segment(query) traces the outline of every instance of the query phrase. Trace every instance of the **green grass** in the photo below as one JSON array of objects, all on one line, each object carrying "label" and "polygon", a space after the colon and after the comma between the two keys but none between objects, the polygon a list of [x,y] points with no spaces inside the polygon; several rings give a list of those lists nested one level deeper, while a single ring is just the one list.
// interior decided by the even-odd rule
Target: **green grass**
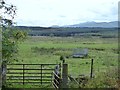
[{"label": "green grass", "polygon": [[[59,63],[60,61],[59,59],[61,54],[66,55],[72,54],[74,49],[77,48],[88,48],[89,54],[89,55],[86,59],[76,58],[72,58],[66,59],[66,63],[68,63],[71,70],[71,64],[75,64],[76,70],[79,66],[76,64],[81,64],[83,62],[87,62],[84,60],[88,60],[90,62],[91,59],[94,59],[94,67],[96,68],[98,67],[99,69],[104,67],[113,66],[110,64],[117,65],[118,55],[119,54],[115,53],[115,49],[116,51],[118,47],[117,40],[116,38],[109,39],[93,38],[79,38],[61,37],[63,38],[55,37],[30,37],[29,39],[19,45],[19,53],[18,58],[19,62],[17,63]],[[41,51],[33,52],[32,49],[32,48],[36,47],[40,49],[41,50],[41,48],[46,48],[49,52],[50,48],[55,48],[59,50],[57,51],[53,51],[53,54],[44,52],[43,51],[41,55]],[[63,51],[59,49],[64,49]],[[83,66],[85,66],[84,64]],[[79,74],[78,72],[77,74]],[[111,65],[108,65],[109,64]]]},{"label": "green grass", "polygon": [[[94,59],[94,75],[96,76],[103,72],[105,72],[109,69],[107,68],[113,68],[117,66],[118,64],[118,43],[117,38],[104,38],[106,39],[94,37],[92,38],[84,38],[60,37],[39,37],[35,36],[37,37],[28,37],[28,39],[22,43],[19,44],[19,51],[18,58],[18,62],[13,62],[16,63],[37,63],[41,64],[44,63],[56,63],[56,64],[61,62],[59,59],[61,55],[70,56],[75,48],[88,48],[88,57],[81,59],[83,58],[71,58],[73,57],[66,58],[66,63],[68,63],[68,73],[73,76],[76,77],[81,74],[85,74],[85,75],[89,76],[90,72],[90,67],[91,59]],[[36,47],[40,50],[37,50],[33,51],[33,47],[34,48]],[[52,54],[51,52],[52,50]],[[45,50],[42,50],[43,49]]]}]

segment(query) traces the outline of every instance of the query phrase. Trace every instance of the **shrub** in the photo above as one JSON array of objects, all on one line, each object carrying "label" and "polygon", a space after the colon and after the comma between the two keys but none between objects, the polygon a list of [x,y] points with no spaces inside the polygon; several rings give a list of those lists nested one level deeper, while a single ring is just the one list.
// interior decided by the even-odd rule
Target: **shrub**
[{"label": "shrub", "polygon": [[108,72],[102,73],[99,74],[96,78],[90,79],[89,80],[87,84],[86,84],[84,88],[119,88],[117,81],[118,83],[118,71],[115,67],[114,69],[108,70]]}]

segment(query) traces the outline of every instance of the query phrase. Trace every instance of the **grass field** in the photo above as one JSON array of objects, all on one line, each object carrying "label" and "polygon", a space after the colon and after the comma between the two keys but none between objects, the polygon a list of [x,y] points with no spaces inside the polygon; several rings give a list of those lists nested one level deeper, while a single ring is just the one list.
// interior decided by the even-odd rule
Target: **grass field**
[{"label": "grass field", "polygon": [[97,74],[95,73],[106,71],[107,68],[111,68],[117,66],[118,62],[118,43],[117,38],[109,38],[105,39],[99,38],[81,38],[63,37],[39,37],[36,36],[32,37],[28,37],[28,39],[24,42],[19,45],[19,51],[18,60],[20,60],[16,63],[53,63],[60,63],[60,61],[59,59],[61,55],[68,56],[72,55],[74,49],[79,48],[88,48],[88,57],[84,58],[85,59],[77,58],[71,58],[73,57],[66,58],[66,63],[70,64],[69,65],[69,74],[75,75],[76,76],[83,73],[89,74],[90,72],[90,65],[91,59],[94,59],[94,73]]},{"label": "grass field", "polygon": [[[18,61],[13,63],[26,63],[35,64],[49,63],[53,63],[57,64],[61,62],[60,59],[60,57],[61,55],[66,57],[68,58],[65,58],[67,64],[68,62],[68,73],[74,77],[78,77],[80,74],[84,74],[89,77],[90,73],[91,58],[92,59],[94,59],[94,63],[93,68],[94,68],[94,72],[93,72],[95,77],[98,77],[101,73],[106,72],[117,67],[118,67],[118,53],[119,55],[118,46],[118,42],[117,38],[102,38],[94,37],[88,38],[64,37],[54,37],[36,36],[32,36],[34,37],[29,36],[25,41],[19,44],[19,52],[17,57]],[[77,48],[82,48],[80,49],[88,48],[88,56],[84,58],[72,58],[71,56],[73,53],[74,49],[76,49]]]}]

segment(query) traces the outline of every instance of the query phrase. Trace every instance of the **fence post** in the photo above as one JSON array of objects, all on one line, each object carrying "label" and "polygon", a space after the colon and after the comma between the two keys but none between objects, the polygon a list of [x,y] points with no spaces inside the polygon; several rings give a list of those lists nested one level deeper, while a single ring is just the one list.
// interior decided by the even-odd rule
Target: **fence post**
[{"label": "fence post", "polygon": [[6,78],[7,68],[7,64],[4,64],[3,62],[2,67],[2,86],[4,86],[6,82]]},{"label": "fence post", "polygon": [[2,30],[4,30],[3,26],[0,31],[0,90],[2,89]]},{"label": "fence post", "polygon": [[62,88],[68,88],[68,64],[63,64],[62,67]]},{"label": "fence post", "polygon": [[[2,63],[0,61],[0,90],[2,89]],[[1,59],[0,58],[0,60],[1,60]]]},{"label": "fence post", "polygon": [[91,61],[91,69],[90,78],[94,77],[93,76],[93,58]]}]

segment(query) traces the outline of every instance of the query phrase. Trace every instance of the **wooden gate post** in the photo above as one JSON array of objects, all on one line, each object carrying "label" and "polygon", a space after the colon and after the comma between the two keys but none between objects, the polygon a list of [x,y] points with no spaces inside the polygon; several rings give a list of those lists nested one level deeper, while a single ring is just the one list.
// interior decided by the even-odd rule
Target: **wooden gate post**
[{"label": "wooden gate post", "polygon": [[0,31],[0,90],[2,89],[2,34],[3,26],[2,29]]},{"label": "wooden gate post", "polygon": [[62,87],[60,88],[68,88],[68,64],[63,64],[62,67]]},{"label": "wooden gate post", "polygon": [[2,64],[2,88],[5,86],[6,82],[6,78],[7,68],[7,64],[3,63]]},{"label": "wooden gate post", "polygon": [[2,64],[0,62],[0,90],[2,89]]},{"label": "wooden gate post", "polygon": [[93,58],[91,61],[91,69],[90,78],[94,77],[93,76]]}]

